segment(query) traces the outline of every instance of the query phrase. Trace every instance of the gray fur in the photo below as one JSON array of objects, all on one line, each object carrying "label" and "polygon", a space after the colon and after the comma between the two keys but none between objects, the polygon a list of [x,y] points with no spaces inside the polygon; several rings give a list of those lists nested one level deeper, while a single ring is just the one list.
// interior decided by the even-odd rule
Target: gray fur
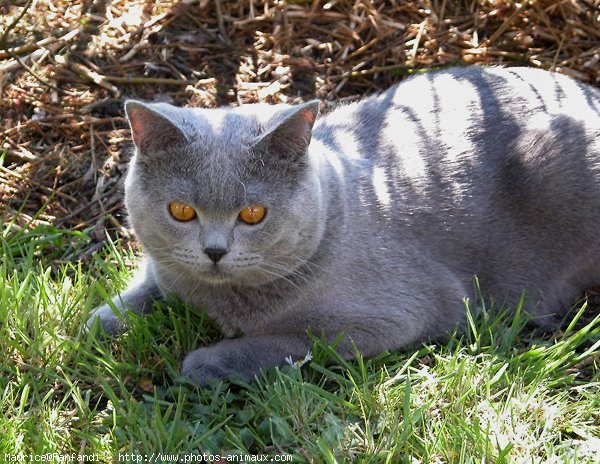
[{"label": "gray fur", "polygon": [[[464,321],[464,298],[474,298],[473,276],[478,275],[485,296],[513,304],[526,289],[528,306],[539,323],[549,325],[587,288],[600,282],[600,92],[565,76],[526,68],[469,68],[427,73],[413,77],[385,92],[339,108],[319,118],[310,131],[318,107],[315,101],[301,106],[251,105],[228,109],[180,109],[171,106],[128,102],[126,106],[138,148],[126,181],[126,202],[132,224],[145,251],[145,266],[136,283],[113,301],[117,309],[144,312],[151,308],[151,298],[172,294],[208,311],[228,337],[245,334],[190,353],[183,362],[183,373],[201,384],[210,379],[237,376],[250,379],[262,367],[284,364],[284,358],[303,359],[310,347],[307,329],[332,339],[341,332],[347,336],[339,349],[350,358],[353,342],[366,357],[451,331]],[[166,205],[174,199],[190,203],[201,213],[190,223],[178,223],[169,216]],[[236,220],[240,208],[257,203],[268,206],[264,222],[250,227]],[[105,329],[116,333],[124,327],[108,305],[96,309]],[[202,251],[206,246],[230,249],[216,266]]]}]

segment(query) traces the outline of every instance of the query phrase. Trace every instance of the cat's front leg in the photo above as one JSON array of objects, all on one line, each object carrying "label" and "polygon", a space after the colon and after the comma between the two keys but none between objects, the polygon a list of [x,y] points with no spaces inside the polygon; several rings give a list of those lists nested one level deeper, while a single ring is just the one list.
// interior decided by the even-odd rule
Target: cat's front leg
[{"label": "cat's front leg", "polygon": [[276,335],[257,335],[224,340],[212,346],[195,350],[187,355],[182,365],[182,374],[200,385],[205,385],[211,379],[239,378],[246,381],[251,381],[261,368],[266,368],[284,365],[288,358],[295,360],[304,358],[310,350],[311,344],[308,336],[304,333],[292,333]]},{"label": "cat's front leg", "polygon": [[101,305],[93,310],[87,322],[87,327],[91,328],[95,321],[98,320],[103,330],[112,335],[117,335],[124,332],[126,328],[125,312],[130,311],[139,314],[147,313],[153,310],[153,301],[162,298],[162,294],[154,279],[150,263],[144,262],[133,278],[126,290],[115,296],[112,300],[112,304],[118,313],[108,304]]}]

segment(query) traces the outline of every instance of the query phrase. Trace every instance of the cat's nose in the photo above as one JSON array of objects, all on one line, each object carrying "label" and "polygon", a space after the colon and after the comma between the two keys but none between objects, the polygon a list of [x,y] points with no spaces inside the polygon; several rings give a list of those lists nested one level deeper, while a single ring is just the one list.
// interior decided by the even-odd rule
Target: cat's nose
[{"label": "cat's nose", "polygon": [[223,248],[212,247],[208,247],[203,250],[205,253],[215,264],[219,262],[224,255],[227,254],[228,250]]}]

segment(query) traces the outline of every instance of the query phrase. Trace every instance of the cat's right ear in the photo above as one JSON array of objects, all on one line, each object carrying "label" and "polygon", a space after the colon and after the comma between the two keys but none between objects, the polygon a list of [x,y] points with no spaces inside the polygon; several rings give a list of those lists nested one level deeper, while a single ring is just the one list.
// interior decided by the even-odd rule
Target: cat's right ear
[{"label": "cat's right ear", "polygon": [[169,112],[168,105],[164,104],[148,104],[133,100],[129,100],[125,102],[125,111],[130,124],[133,142],[141,153],[164,150],[172,147],[176,144],[186,141],[187,137]]}]

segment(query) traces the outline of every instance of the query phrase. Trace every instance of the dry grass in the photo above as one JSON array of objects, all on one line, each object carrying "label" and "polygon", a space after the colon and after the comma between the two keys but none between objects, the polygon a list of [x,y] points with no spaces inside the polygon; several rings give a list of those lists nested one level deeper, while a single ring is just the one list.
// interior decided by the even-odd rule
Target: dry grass
[{"label": "dry grass", "polygon": [[196,106],[257,102],[291,102],[317,96],[328,103],[353,98],[384,88],[417,69],[463,64],[498,64],[527,65],[558,71],[600,86],[600,0],[526,0],[521,3],[505,0],[319,1],[204,0],[196,1],[57,0],[0,1],[0,142],[6,155],[0,169],[0,203],[9,217],[21,208],[20,226],[47,204],[44,212],[32,220],[77,229],[92,228],[96,241],[102,241],[106,233],[129,236],[123,221],[120,184],[129,156],[127,148],[128,131],[121,106],[126,96]]}]

